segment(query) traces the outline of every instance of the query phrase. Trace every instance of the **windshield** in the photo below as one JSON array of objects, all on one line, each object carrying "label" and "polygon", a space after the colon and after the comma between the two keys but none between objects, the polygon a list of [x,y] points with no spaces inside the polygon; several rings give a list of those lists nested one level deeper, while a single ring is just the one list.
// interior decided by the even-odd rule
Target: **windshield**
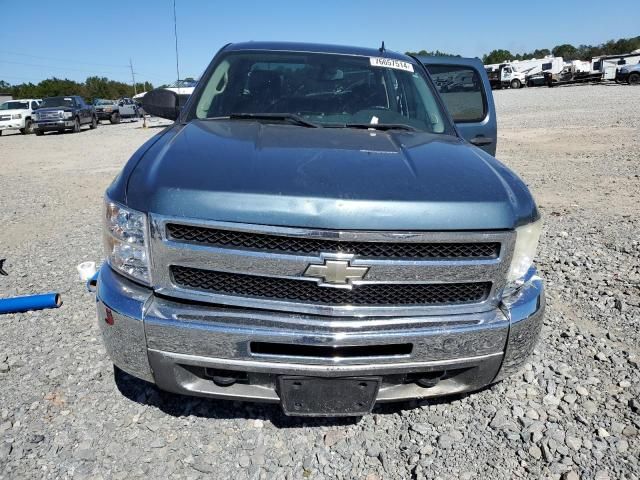
[{"label": "windshield", "polygon": [[73,107],[74,103],[73,98],[69,97],[49,97],[51,98],[46,98],[41,102],[40,108],[64,107]]},{"label": "windshield", "polygon": [[115,102],[112,100],[102,99],[98,99],[94,101],[94,105],[113,105]]},{"label": "windshield", "polygon": [[195,117],[207,119],[249,114],[290,114],[320,126],[340,127],[355,125],[397,125],[434,133],[443,133],[451,131],[427,78],[418,66],[411,63],[384,58],[314,53],[252,52],[240,52],[227,54],[217,64],[208,78],[200,80],[206,85],[196,104]]},{"label": "windshield", "polygon": [[27,102],[15,101],[10,101],[8,102],[2,103],[0,106],[0,110],[9,110],[24,109],[28,109],[29,107],[29,103]]}]

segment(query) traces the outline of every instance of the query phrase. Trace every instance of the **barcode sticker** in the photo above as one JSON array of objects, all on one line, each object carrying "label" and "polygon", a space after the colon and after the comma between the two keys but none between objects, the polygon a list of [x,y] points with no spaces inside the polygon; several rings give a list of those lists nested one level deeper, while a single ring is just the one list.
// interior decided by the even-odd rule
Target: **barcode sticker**
[{"label": "barcode sticker", "polygon": [[399,60],[387,58],[379,57],[370,57],[370,62],[371,66],[378,67],[390,68],[405,71],[414,72],[414,68],[411,63]]}]

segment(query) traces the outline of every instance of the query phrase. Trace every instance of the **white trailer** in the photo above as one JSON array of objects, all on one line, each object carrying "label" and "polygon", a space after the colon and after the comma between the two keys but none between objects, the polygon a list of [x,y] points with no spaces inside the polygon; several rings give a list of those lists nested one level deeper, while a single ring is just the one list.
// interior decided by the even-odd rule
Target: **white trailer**
[{"label": "white trailer", "polygon": [[484,65],[490,80],[492,88],[519,88],[527,85],[531,87],[534,83],[531,78],[542,77],[543,72],[548,71],[554,73],[558,73],[563,69],[564,65],[562,57],[557,57],[549,56],[544,58],[523,60],[515,60],[499,64],[490,64]]},{"label": "white trailer", "polygon": [[636,51],[626,54],[601,56],[592,58],[591,67],[592,72],[602,72],[602,80],[615,80],[618,69],[625,65],[634,65],[640,63],[640,52]]}]

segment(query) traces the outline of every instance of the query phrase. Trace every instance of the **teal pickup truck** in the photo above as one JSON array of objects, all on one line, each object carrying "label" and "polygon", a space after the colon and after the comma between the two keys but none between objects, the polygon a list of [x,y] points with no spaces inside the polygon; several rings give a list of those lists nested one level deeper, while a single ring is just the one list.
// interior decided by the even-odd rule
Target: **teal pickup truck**
[{"label": "teal pickup truck", "polygon": [[496,159],[496,116],[491,90],[483,65],[476,59],[411,57],[383,49],[276,42],[251,42],[226,45],[214,58],[184,106],[175,92],[159,89],[144,95],[144,111],[175,122],[141,146],[106,191],[103,224],[107,260],[97,276],[97,313],[106,349],[117,369],[175,393],[228,399],[279,403],[288,415],[330,416],[367,414],[376,403],[475,391],[516,372],[534,348],[540,332],[545,304],[543,285],[533,263],[541,227],[540,213],[525,183]]}]

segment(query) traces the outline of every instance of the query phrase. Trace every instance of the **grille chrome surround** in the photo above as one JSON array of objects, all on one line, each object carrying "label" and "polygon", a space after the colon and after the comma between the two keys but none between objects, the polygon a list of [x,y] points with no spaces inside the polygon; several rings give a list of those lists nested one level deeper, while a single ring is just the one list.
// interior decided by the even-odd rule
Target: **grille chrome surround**
[{"label": "grille chrome surround", "polygon": [[180,266],[171,266],[173,282],[183,288],[192,288],[225,295],[233,295],[327,305],[387,305],[395,306],[414,305],[455,304],[479,302],[485,300],[491,288],[491,282],[459,283],[386,283],[372,284],[362,283],[351,289],[343,289],[320,287],[313,281],[258,276],[245,274],[220,272]]},{"label": "grille chrome surround", "polygon": [[[515,241],[515,231],[465,232],[396,232],[374,231],[343,231],[282,227],[188,219],[149,214],[151,275],[154,291],[161,295],[214,304],[334,317],[450,315],[490,311],[498,306],[512,255]],[[230,273],[313,282],[303,274],[310,263],[322,263],[327,259],[349,260],[350,265],[370,267],[365,280],[353,281],[353,288],[363,284],[439,284],[488,282],[492,285],[485,298],[471,303],[449,304],[380,304],[372,305],[344,304],[336,305],[213,292],[177,284],[172,276],[170,266],[176,266]],[[500,254],[495,258],[368,258],[357,255],[340,253],[300,254],[212,246],[172,240],[167,234],[167,224],[179,224],[219,230],[299,238],[326,239],[343,242],[368,242],[405,244],[478,243],[500,243]],[[319,289],[332,287],[314,286]]]},{"label": "grille chrome surround", "polygon": [[323,238],[293,237],[278,235],[237,231],[174,223],[167,223],[167,239],[215,247],[265,251],[299,255],[329,253],[345,253],[364,258],[423,258],[446,259],[483,258],[498,258],[500,251],[500,242],[430,243],[393,243],[366,241],[346,241],[341,239]]}]

